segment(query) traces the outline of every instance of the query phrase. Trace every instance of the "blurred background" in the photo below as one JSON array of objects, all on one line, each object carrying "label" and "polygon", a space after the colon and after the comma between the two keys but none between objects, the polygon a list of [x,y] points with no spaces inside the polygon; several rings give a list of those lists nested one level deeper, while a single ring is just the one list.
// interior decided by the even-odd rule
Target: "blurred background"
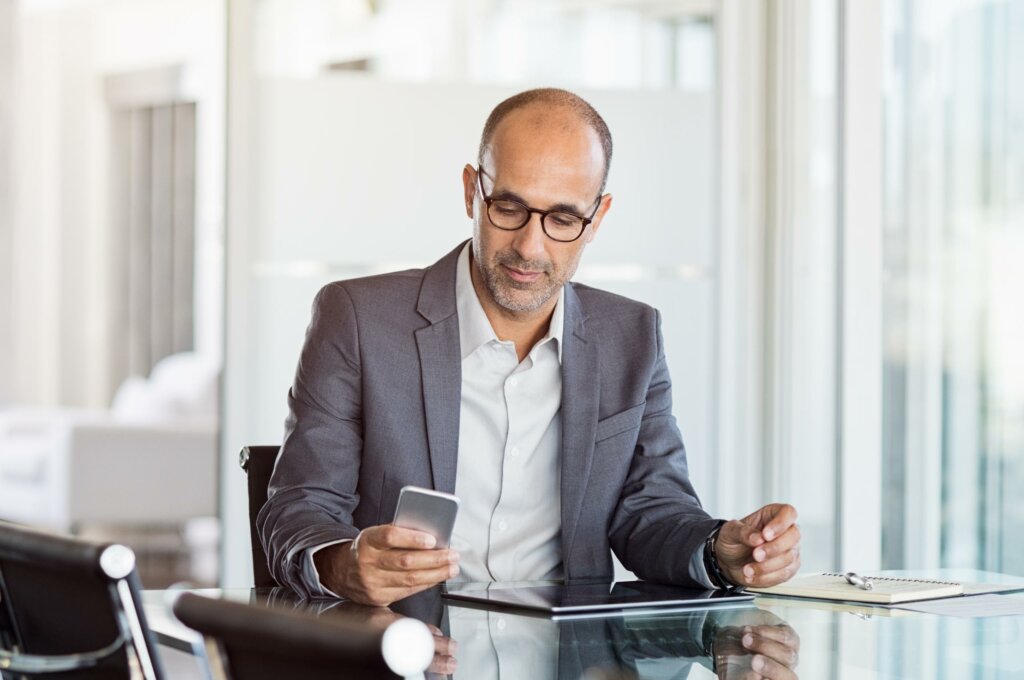
[{"label": "blurred background", "polygon": [[245,478],[237,463],[242,445],[280,443],[288,390],[315,291],[327,281],[431,263],[471,233],[462,208],[460,169],[473,161],[483,120],[496,102],[522,89],[547,85],[572,89],[591,101],[610,124],[617,148],[608,186],[616,202],[575,279],[650,302],[661,309],[676,406],[696,487],[712,515],[738,517],[767,501],[786,500],[800,508],[805,569],[973,567],[1024,576],[1024,418],[1024,42],[1024,3],[1005,0],[0,0],[0,518],[124,541],[136,549],[148,588],[180,580],[240,587],[251,583]]}]

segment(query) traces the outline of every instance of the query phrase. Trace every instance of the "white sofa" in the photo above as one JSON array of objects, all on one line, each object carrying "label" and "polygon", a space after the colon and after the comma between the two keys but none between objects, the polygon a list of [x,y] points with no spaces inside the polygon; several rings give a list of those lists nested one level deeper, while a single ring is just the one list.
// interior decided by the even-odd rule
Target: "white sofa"
[{"label": "white sofa", "polygon": [[217,516],[217,367],[193,354],[178,354],[159,361],[148,380],[130,378],[120,387],[110,410],[43,409],[16,409],[0,412],[0,519],[70,531],[89,524],[123,525],[182,524],[193,518]]}]

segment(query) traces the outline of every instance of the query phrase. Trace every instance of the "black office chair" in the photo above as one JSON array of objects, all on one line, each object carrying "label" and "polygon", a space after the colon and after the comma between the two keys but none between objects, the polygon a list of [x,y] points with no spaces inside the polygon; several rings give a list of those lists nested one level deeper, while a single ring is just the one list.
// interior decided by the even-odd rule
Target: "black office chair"
[{"label": "black office chair", "polygon": [[239,455],[239,464],[247,475],[251,548],[255,587],[273,587],[278,585],[270,573],[268,566],[268,561],[256,528],[256,517],[267,500],[269,483],[280,448],[280,446],[247,446],[242,448]]},{"label": "black office chair", "polygon": [[386,679],[421,676],[433,660],[435,645],[433,637],[426,625],[416,619],[404,618],[374,628],[339,617],[318,618],[311,613],[207,598],[186,592],[178,598],[173,608],[178,620],[204,635],[207,654],[214,676],[240,680],[266,680],[298,676],[305,680]]},{"label": "black office chair", "polygon": [[156,649],[155,640],[147,625],[139,594],[140,586],[135,567],[135,554],[126,546],[90,542],[46,533],[0,521],[0,670],[5,678],[20,675],[101,679],[144,678],[148,680],[162,680],[165,676]]}]

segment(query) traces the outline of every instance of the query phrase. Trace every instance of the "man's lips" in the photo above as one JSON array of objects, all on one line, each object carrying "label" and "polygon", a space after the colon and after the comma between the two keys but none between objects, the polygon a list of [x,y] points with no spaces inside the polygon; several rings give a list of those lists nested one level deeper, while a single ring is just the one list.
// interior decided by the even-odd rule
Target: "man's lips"
[{"label": "man's lips", "polygon": [[511,267],[507,265],[501,265],[510,278],[517,282],[524,283],[530,283],[537,280],[544,272],[538,271],[526,271]]}]

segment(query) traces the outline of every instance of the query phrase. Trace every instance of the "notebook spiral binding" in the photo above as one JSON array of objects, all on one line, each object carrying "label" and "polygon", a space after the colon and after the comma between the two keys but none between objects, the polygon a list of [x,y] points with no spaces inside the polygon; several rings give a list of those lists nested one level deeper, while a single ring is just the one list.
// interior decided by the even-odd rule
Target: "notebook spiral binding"
[{"label": "notebook spiral binding", "polygon": [[[955,586],[962,584],[952,581],[938,580],[920,579],[904,578],[877,576],[862,575],[863,577],[874,581],[888,581],[912,583],[932,584],[937,585],[950,585]],[[825,573],[823,575],[840,578],[845,578],[845,575],[840,573]]]}]

